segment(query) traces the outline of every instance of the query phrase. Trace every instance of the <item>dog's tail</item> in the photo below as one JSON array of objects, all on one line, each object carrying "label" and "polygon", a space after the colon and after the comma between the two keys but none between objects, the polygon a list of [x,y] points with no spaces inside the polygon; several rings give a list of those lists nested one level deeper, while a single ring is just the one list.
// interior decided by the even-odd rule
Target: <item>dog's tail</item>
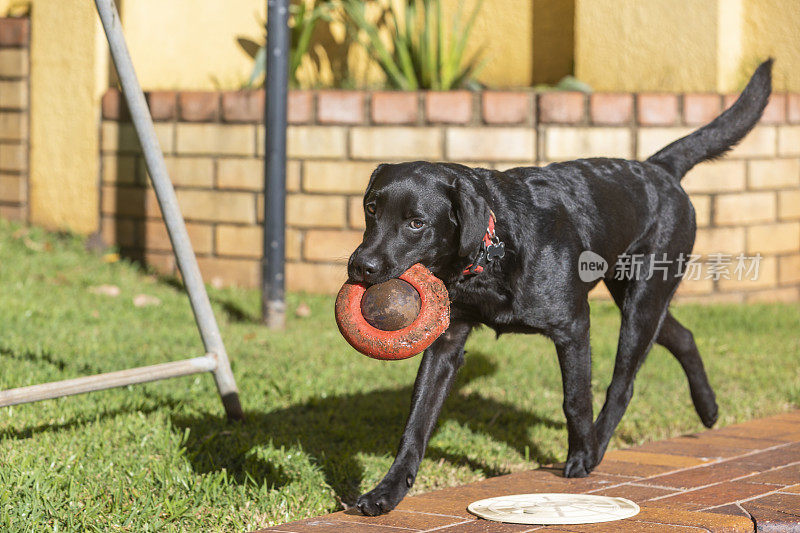
[{"label": "dog's tail", "polygon": [[755,125],[761,116],[767,104],[771,89],[771,68],[774,60],[770,58],[758,67],[742,93],[732,106],[710,123],[682,138],[675,141],[648,158],[648,162],[656,164],[664,168],[679,180],[691,169],[700,162],[719,157],[736,145]]}]

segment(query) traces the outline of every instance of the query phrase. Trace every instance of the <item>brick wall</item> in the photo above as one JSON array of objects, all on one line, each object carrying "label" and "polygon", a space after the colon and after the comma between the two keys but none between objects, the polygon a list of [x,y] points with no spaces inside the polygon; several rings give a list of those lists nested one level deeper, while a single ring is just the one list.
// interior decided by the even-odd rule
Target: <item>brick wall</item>
[{"label": "brick wall", "polygon": [[22,221],[27,220],[28,159],[29,55],[29,20],[24,18],[0,18],[0,217]]},{"label": "brick wall", "polygon": [[[712,118],[733,102],[733,96],[710,94],[604,94],[511,92],[505,91],[429,93],[338,91],[291,91],[289,105],[287,197],[287,285],[290,290],[334,292],[344,279],[346,258],[359,241],[363,227],[361,197],[372,169],[380,162],[419,159],[446,160],[499,169],[588,156],[645,157]],[[703,255],[717,252],[763,254],[758,281],[700,279],[682,283],[681,298],[709,301],[799,300],[800,291],[800,95],[774,94],[763,119],[747,139],[723,160],[698,166],[683,181],[696,207],[699,229],[695,251]],[[171,174],[205,278],[214,283],[257,284],[261,251],[262,167],[264,130],[261,125],[263,93],[257,92],[201,93],[149,93],[148,97]],[[174,270],[169,244],[152,191],[147,185],[143,161],[118,93],[112,90],[103,98],[102,148],[102,194],[103,232],[107,241],[167,272]]]}]

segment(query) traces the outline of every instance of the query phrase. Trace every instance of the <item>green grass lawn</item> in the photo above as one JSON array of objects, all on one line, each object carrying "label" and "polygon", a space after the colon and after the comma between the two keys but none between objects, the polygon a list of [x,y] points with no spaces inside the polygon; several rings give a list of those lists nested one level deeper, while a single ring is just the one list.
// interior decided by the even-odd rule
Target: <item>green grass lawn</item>
[{"label": "green grass lawn", "polygon": [[[210,291],[248,416],[246,424],[226,424],[211,375],[202,375],[0,409],[0,530],[77,531],[248,530],[337,510],[373,486],[389,467],[407,412],[411,387],[420,357],[400,362],[380,362],[358,355],[340,336],[333,321],[333,298],[290,294],[287,331],[271,332],[258,325],[259,293],[228,289]],[[202,348],[185,295],[175,286],[124,262],[109,263],[83,250],[82,240],[0,222],[0,390],[200,355]],[[448,402],[412,492],[418,493],[565,459],[566,441],[559,370],[551,342],[539,337],[509,335],[497,340],[485,329],[469,339],[466,365]],[[800,405],[800,309],[797,305],[705,306],[681,305],[674,314],[694,332],[720,403],[720,426],[784,411]],[[618,447],[703,429],[692,408],[685,379],[676,361],[663,349],[655,348],[640,372],[633,401],[611,444]],[[595,408],[599,410],[612,369],[619,319],[612,304],[596,303],[592,305]],[[161,305],[135,308],[132,298],[139,294],[156,296]],[[99,295],[90,290],[105,283],[120,287],[120,296]],[[296,318],[293,311],[301,301],[311,306],[311,317]]]}]

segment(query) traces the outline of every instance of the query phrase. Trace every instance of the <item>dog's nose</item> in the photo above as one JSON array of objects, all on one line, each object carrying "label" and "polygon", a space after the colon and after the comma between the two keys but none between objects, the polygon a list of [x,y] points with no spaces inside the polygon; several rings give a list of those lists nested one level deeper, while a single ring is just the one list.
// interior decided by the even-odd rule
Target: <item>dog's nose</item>
[{"label": "dog's nose", "polygon": [[362,275],[366,277],[370,276],[378,272],[379,268],[379,264],[377,260],[373,258],[369,259],[363,259],[357,263],[357,267]]},{"label": "dog's nose", "polygon": [[349,274],[351,278],[361,281],[365,280],[379,271],[380,267],[379,261],[375,258],[364,257],[363,255],[353,258],[353,259],[349,266]]}]

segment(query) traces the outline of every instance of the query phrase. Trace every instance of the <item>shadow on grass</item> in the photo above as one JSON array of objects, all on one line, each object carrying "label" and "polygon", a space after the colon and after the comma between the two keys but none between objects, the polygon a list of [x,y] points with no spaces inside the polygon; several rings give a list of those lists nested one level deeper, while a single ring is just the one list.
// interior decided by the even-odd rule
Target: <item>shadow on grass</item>
[{"label": "shadow on grass", "polygon": [[75,370],[79,373],[84,374],[91,374],[96,372],[92,367],[87,364],[78,365],[70,364],[52,354],[51,352],[39,349],[35,350],[29,348],[15,351],[14,349],[0,345],[0,357],[5,358],[14,358],[18,360],[34,363],[44,363],[54,367],[63,372],[68,369]]},{"label": "shadow on grass", "polygon": [[[323,472],[327,482],[343,503],[352,504],[360,491],[363,469],[358,456],[362,453],[381,456],[394,454],[405,423],[411,396],[411,386],[323,398],[314,398],[304,403],[268,412],[248,412],[245,424],[232,425],[215,416],[191,417],[174,416],[172,422],[177,432],[189,431],[185,445],[188,457],[197,473],[206,473],[225,469],[229,475],[240,483],[249,480],[279,488],[291,481],[283,470],[257,454],[253,449],[268,442],[275,448],[300,447]],[[495,440],[505,442],[522,454],[529,453],[531,459],[545,464],[557,459],[544,453],[528,437],[529,428],[539,425],[561,429],[564,423],[539,417],[508,403],[461,392],[464,386],[477,378],[493,374],[497,368],[482,354],[474,353],[469,355],[442,413],[440,423],[452,420],[474,432],[488,435]],[[480,459],[431,447],[425,455],[434,460],[445,460],[454,464],[466,464],[491,476],[503,473]]]},{"label": "shadow on grass", "polygon": [[[27,439],[39,434],[67,430],[84,425],[88,422],[98,419],[108,419],[135,411],[148,414],[165,409],[176,409],[181,405],[181,401],[154,394],[140,389],[139,394],[147,400],[150,405],[135,404],[113,409],[108,409],[90,416],[77,416],[67,421],[59,423],[44,423],[31,427],[27,427],[21,430],[7,428],[0,431],[0,439]],[[98,375],[101,371],[87,364],[78,365],[62,360],[45,350],[15,350],[5,346],[0,346],[0,359],[9,358],[36,363],[44,363],[54,367],[60,371],[74,371],[81,376]]]},{"label": "shadow on grass", "polygon": [[181,402],[158,397],[153,399],[159,403],[148,406],[129,406],[93,412],[91,416],[77,416],[65,422],[55,423],[48,422],[19,430],[13,429],[7,429],[0,431],[0,439],[10,439],[21,440],[31,438],[39,434],[50,433],[82,427],[96,420],[111,419],[121,415],[126,415],[134,412],[147,415],[167,409],[176,409],[180,407]]},{"label": "shadow on grass", "polygon": [[[230,322],[253,324],[261,324],[260,317],[253,314],[247,311],[232,299],[221,295],[216,295],[210,292],[208,295],[211,302],[220,306]],[[142,271],[155,276],[159,282],[164,284],[181,293],[186,294],[186,287],[178,276],[160,274],[141,264]]]}]

